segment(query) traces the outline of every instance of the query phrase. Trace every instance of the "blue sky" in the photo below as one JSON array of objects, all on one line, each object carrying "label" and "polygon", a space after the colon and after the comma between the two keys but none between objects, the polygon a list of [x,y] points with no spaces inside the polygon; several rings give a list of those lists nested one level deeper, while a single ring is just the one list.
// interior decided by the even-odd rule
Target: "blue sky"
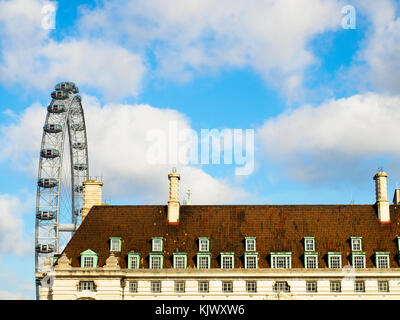
[{"label": "blue sky", "polygon": [[[174,164],[149,164],[145,155],[149,145],[146,136],[151,129],[167,130],[167,123],[176,122],[182,129],[192,129],[199,133],[201,129],[253,129],[255,133],[254,148],[254,172],[245,176],[235,176],[235,165],[223,164],[219,165],[177,164],[182,176],[181,197],[191,187],[193,204],[239,203],[244,204],[322,204],[375,203],[373,176],[380,166],[388,173],[388,193],[391,200],[396,184],[400,182],[399,153],[396,149],[400,111],[400,82],[396,76],[400,71],[400,35],[399,2],[393,0],[371,1],[312,0],[286,1],[269,0],[239,1],[146,1],[84,1],[0,0],[0,205],[0,219],[5,222],[0,227],[0,298],[34,298],[33,268],[34,220],[38,155],[45,114],[54,85],[61,81],[74,81],[79,87],[87,122],[91,175],[104,176],[104,199],[113,204],[158,204],[167,202],[167,173]],[[341,9],[346,5],[354,6],[356,14],[356,29],[343,29]],[[42,7],[50,4],[56,8],[55,29],[42,28]]]}]

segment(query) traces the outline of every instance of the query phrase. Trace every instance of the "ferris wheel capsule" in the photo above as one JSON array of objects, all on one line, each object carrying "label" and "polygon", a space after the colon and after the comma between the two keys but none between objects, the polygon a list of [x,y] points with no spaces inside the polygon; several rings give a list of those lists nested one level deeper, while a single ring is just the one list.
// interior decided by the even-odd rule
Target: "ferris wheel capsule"
[{"label": "ferris wheel capsule", "polygon": [[83,193],[83,191],[84,187],[81,185],[77,186],[75,186],[74,191],[78,193]]},{"label": "ferris wheel capsule", "polygon": [[62,131],[62,126],[59,124],[45,124],[43,128],[44,131],[48,133],[58,133]]},{"label": "ferris wheel capsule", "polygon": [[82,142],[77,142],[72,144],[72,148],[75,149],[82,150],[86,148],[86,143]]},{"label": "ferris wheel capsule", "polygon": [[38,184],[40,187],[47,188],[52,188],[57,186],[58,184],[58,183],[57,179],[53,178],[41,178],[38,180]]},{"label": "ferris wheel capsule", "polygon": [[77,93],[79,92],[78,87],[74,84],[76,83],[70,82],[62,82],[60,83],[59,83],[55,86],[55,90],[64,90],[69,91],[73,93]]},{"label": "ferris wheel capsule", "polygon": [[51,93],[51,97],[54,99],[63,100],[68,98],[68,92],[64,90],[56,90]]},{"label": "ferris wheel capsule", "polygon": [[88,167],[87,164],[77,164],[73,166],[74,170],[78,170],[80,171],[87,170]]},{"label": "ferris wheel capsule", "polygon": [[36,215],[37,219],[44,220],[51,220],[55,218],[56,212],[57,211],[45,210],[39,210]]},{"label": "ferris wheel capsule", "polygon": [[36,249],[37,252],[42,253],[50,253],[54,251],[54,245],[50,244],[38,244],[35,249]]},{"label": "ferris wheel capsule", "polygon": [[81,131],[85,129],[85,125],[82,123],[75,123],[71,124],[71,129],[75,131]]},{"label": "ferris wheel capsule", "polygon": [[49,105],[47,109],[49,113],[55,113],[57,114],[62,113],[66,111],[65,106],[62,104],[52,104],[54,105]]},{"label": "ferris wheel capsule", "polygon": [[46,158],[55,158],[60,156],[60,152],[56,149],[41,149],[40,154],[41,157]]}]

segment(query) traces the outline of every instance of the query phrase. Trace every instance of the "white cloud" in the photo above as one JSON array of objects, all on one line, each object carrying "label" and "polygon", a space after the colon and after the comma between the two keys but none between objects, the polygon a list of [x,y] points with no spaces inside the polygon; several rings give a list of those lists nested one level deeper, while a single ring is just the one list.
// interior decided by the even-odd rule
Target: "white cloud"
[{"label": "white cloud", "polygon": [[226,0],[216,1],[193,0],[189,2],[180,0],[168,1],[139,1],[105,2],[104,8],[83,11],[83,17],[80,22],[82,32],[86,34],[99,34],[108,39],[126,39],[126,45],[141,49],[150,47],[155,53],[161,74],[187,80],[196,72],[215,71],[227,67],[251,67],[275,85],[283,83],[288,92],[293,92],[293,85],[300,86],[303,70],[316,61],[311,51],[306,48],[308,41],[314,36],[329,30],[334,30],[340,27],[342,1],[307,0],[231,1]]},{"label": "white cloud", "polygon": [[32,299],[28,296],[24,295],[24,294],[19,292],[15,293],[10,292],[6,291],[0,291],[0,300],[30,300]]},{"label": "white cloud", "polygon": [[[331,100],[316,107],[304,106],[292,111],[288,111],[274,118],[267,120],[257,133],[267,158],[285,165],[288,173],[294,179],[307,182],[317,182],[324,178],[341,177],[345,179],[361,168],[363,160],[384,156],[400,157],[400,152],[397,147],[400,130],[398,124],[400,120],[400,97],[373,93],[367,93],[337,100]],[[339,169],[344,169],[339,175]]]},{"label": "white cloud", "polygon": [[[147,133],[154,128],[168,132],[168,125],[170,121],[175,121],[180,129],[190,129],[189,120],[182,114],[174,110],[156,108],[146,105],[133,105],[111,104],[101,106],[96,98],[83,96],[83,102],[88,135],[89,158],[91,175],[103,176],[105,184],[104,189],[105,198],[120,198],[124,197],[151,204],[166,203],[168,196],[168,182],[167,175],[174,164],[156,165],[150,164],[147,160],[146,155],[150,143],[147,139]],[[38,158],[42,130],[46,109],[35,104],[25,110],[16,122],[0,129],[0,144],[3,151],[1,160],[12,160],[13,166],[29,172],[34,178],[37,174]],[[193,195],[193,203],[204,204],[229,203],[242,200],[246,197],[245,191],[227,181],[214,178],[197,167],[183,166],[177,166],[182,175],[181,194],[184,200],[187,188],[191,188]]]},{"label": "white cloud", "polygon": [[141,56],[109,41],[77,38],[69,38],[59,41],[51,40],[49,31],[42,28],[41,22],[43,18],[41,11],[43,6],[48,1],[34,0],[16,0],[0,2],[1,50],[0,81],[6,85],[17,83],[27,87],[46,91],[59,81],[75,81],[81,85],[86,85],[98,89],[106,96],[110,98],[118,98],[126,96],[134,96],[138,94],[145,69]]},{"label": "white cloud", "polygon": [[366,68],[355,68],[355,74],[364,82],[366,81],[373,84],[380,92],[400,93],[400,83],[397,76],[400,72],[400,18],[396,13],[400,8],[399,4],[391,0],[383,0],[379,1],[369,0],[359,0],[357,3],[358,12],[366,14],[372,24],[366,33],[366,39],[362,48],[358,53],[357,59],[366,63]]},{"label": "white cloud", "polygon": [[26,239],[23,228],[23,222],[21,218],[21,214],[25,209],[25,205],[16,197],[12,197],[8,195],[0,195],[0,222],[1,220],[0,229],[0,253],[10,253],[20,255],[22,255],[32,250],[32,243],[29,243]]}]

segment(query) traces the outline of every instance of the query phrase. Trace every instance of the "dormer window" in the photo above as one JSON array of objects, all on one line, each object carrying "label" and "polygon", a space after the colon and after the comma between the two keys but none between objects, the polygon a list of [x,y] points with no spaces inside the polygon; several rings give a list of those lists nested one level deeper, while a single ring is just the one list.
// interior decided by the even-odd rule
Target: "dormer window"
[{"label": "dormer window", "polygon": [[152,251],[155,252],[162,252],[163,248],[163,238],[159,237],[153,237],[152,240]]},{"label": "dormer window", "polygon": [[291,257],[292,253],[290,252],[272,252],[271,255],[271,268],[279,268],[290,269],[291,267]]},{"label": "dormer window", "polygon": [[185,269],[187,266],[187,253],[183,253],[179,252],[180,253],[173,253],[173,267],[176,269]]},{"label": "dormer window", "polygon": [[254,237],[246,237],[245,240],[245,251],[249,252],[253,252],[256,251],[256,238]]},{"label": "dormer window", "polygon": [[98,258],[97,254],[93,251],[89,249],[81,253],[81,267],[84,268],[96,268],[97,266]]},{"label": "dormer window", "polygon": [[304,262],[305,268],[313,269],[314,268],[318,268],[318,254],[315,252],[305,252],[304,255]]},{"label": "dormer window", "polygon": [[375,257],[376,267],[379,268],[388,268],[390,267],[389,256],[389,252],[377,252],[375,253]]},{"label": "dormer window", "polygon": [[308,252],[312,251],[311,252],[315,251],[315,241],[314,237],[305,237],[304,239],[304,243],[305,251],[310,251]]},{"label": "dormer window", "polygon": [[354,251],[362,251],[362,237],[351,237],[351,250]]},{"label": "dormer window", "polygon": [[354,268],[365,268],[365,253],[363,252],[355,252],[357,253],[352,253],[352,264]]},{"label": "dormer window", "polygon": [[138,269],[140,264],[140,254],[138,253],[128,253],[128,268],[131,269]]},{"label": "dormer window", "polygon": [[233,269],[234,267],[234,253],[221,253],[221,268],[224,269]]},{"label": "dormer window", "polygon": [[110,251],[115,252],[120,252],[121,250],[121,242],[122,242],[120,237],[111,237],[110,240]]},{"label": "dormer window", "polygon": [[199,240],[199,252],[209,252],[209,238],[205,237],[200,237]]}]

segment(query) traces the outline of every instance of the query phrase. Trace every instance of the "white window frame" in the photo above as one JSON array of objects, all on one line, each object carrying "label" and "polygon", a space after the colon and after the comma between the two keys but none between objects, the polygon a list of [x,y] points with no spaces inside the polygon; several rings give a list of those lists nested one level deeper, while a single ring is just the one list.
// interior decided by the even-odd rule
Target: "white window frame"
[{"label": "white window frame", "polygon": [[209,282],[207,281],[199,281],[198,284],[198,292],[201,293],[209,293]]},{"label": "white window frame", "polygon": [[291,252],[275,252],[271,253],[271,268],[275,269],[280,268],[279,266],[283,259],[284,263],[284,267],[281,268],[286,269],[291,269],[291,264],[292,266],[291,259]]},{"label": "white window frame", "polygon": [[317,293],[318,291],[318,285],[317,281],[313,281],[315,280],[311,281],[306,281],[306,292],[309,293]]},{"label": "white window frame", "polygon": [[[258,267],[258,253],[245,253],[244,256],[245,264],[245,268],[250,269],[257,269]],[[250,258],[255,260],[254,266],[250,265],[248,259]]]},{"label": "white window frame", "polygon": [[[140,264],[140,254],[137,253],[133,254],[129,254],[128,252],[128,269],[138,269]],[[132,259],[136,259],[136,263],[133,263]]]},{"label": "white window frame", "polygon": [[129,281],[129,292],[132,293],[137,293],[138,291],[138,282],[136,281]]},{"label": "white window frame", "polygon": [[199,244],[199,252],[209,252],[209,238],[205,237],[200,237],[198,238]]},{"label": "white window frame", "polygon": [[[365,281],[363,280],[357,280],[355,281],[354,282],[354,292],[363,293],[365,292]],[[360,285],[362,286],[357,286]]]},{"label": "white window frame", "polygon": [[161,293],[162,291],[162,285],[161,281],[151,281],[150,288],[152,293]]},{"label": "white window frame", "polygon": [[221,269],[234,269],[234,253],[221,253]]},{"label": "white window frame", "polygon": [[[365,253],[361,253],[355,254],[353,252],[352,257],[352,264],[353,268],[357,268],[362,269],[366,267],[366,264]],[[358,267],[356,261],[357,259],[355,258],[359,258],[362,257],[363,261],[363,267]]]},{"label": "white window frame", "polygon": [[[210,254],[202,254],[198,253],[197,256],[197,268],[200,269],[210,269],[211,259]],[[205,257],[207,260],[207,267],[204,267],[203,262],[202,262]]]},{"label": "white window frame", "polygon": [[[379,280],[377,284],[378,286],[378,292],[390,292],[389,283],[389,281],[387,280]],[[382,286],[383,285],[385,286]]]},{"label": "white window frame", "polygon": [[287,281],[276,281],[273,285],[273,292],[278,293],[282,292],[287,293],[289,293],[291,288]]},{"label": "white window frame", "polygon": [[304,237],[304,250],[307,252],[314,252],[315,250],[315,238],[313,237]]},{"label": "white window frame", "polygon": [[[390,268],[390,264],[389,253],[387,252],[376,252],[375,255],[375,263],[377,268]],[[381,261],[384,261],[386,264],[386,266],[381,266]]]},{"label": "white window frame", "polygon": [[[340,293],[341,291],[341,286],[342,288],[341,281],[339,280],[331,280],[330,283],[330,292],[333,293]],[[336,285],[336,289],[335,287]]]},{"label": "white window frame", "polygon": [[174,289],[175,293],[185,293],[185,281],[175,281],[174,284]]},{"label": "white window frame", "polygon": [[[163,256],[160,254],[150,254],[149,259],[149,268],[152,269],[162,269],[163,267]],[[159,258],[159,267],[157,267],[156,261],[158,260]]]},{"label": "white window frame", "polygon": [[[342,260],[341,253],[339,252],[328,252],[328,268],[330,268],[337,269],[342,268]],[[334,268],[333,264],[332,263],[331,258],[339,259],[339,268]]]},{"label": "white window frame", "polygon": [[162,252],[163,250],[163,238],[157,237],[153,237],[152,240],[152,252]]},{"label": "white window frame", "polygon": [[246,237],[245,240],[245,251],[248,252],[255,252],[256,250],[256,238],[254,237]]},{"label": "white window frame", "polygon": [[121,250],[121,238],[113,237],[111,238],[110,239],[110,251],[113,252],[120,252]]},{"label": "white window frame", "polygon": [[93,256],[84,256],[83,259],[83,267],[86,268],[93,268],[94,266],[94,260],[95,260]]},{"label": "white window frame", "polygon": [[354,251],[362,251],[362,237],[351,237],[351,250]]},{"label": "white window frame", "polygon": [[[185,253],[174,253],[173,256],[173,267],[176,269],[183,269],[187,268],[187,254]],[[180,266],[181,258],[183,261],[183,262]]]},{"label": "white window frame", "polygon": [[246,291],[249,293],[256,293],[257,291],[257,281],[253,280],[249,280],[251,281],[246,281]]},{"label": "white window frame", "polygon": [[222,281],[222,292],[225,293],[232,293],[233,291],[233,281]]},{"label": "white window frame", "polygon": [[77,287],[78,291],[90,291],[95,292],[97,291],[97,287],[94,281],[79,281]]},{"label": "white window frame", "polygon": [[[316,253],[306,253],[305,251],[304,256],[304,264],[305,268],[316,269],[318,268],[318,254]],[[314,260],[315,267],[313,266],[312,265],[311,261],[308,260]]]}]

